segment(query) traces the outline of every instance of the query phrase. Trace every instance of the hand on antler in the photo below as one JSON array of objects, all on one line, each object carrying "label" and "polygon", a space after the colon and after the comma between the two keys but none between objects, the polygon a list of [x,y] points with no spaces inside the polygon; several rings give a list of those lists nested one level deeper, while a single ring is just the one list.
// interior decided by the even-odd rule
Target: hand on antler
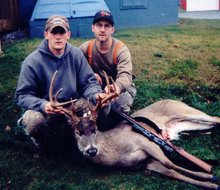
[{"label": "hand on antler", "polygon": [[110,85],[105,87],[104,89],[105,93],[109,94],[110,93],[117,92],[115,93],[120,94],[120,90],[118,86],[114,84],[112,84]]},{"label": "hand on antler", "polygon": [[[107,76],[106,72],[104,70],[103,72],[105,76],[106,83],[107,85],[105,91],[107,93],[101,93],[96,96],[97,103],[95,109],[98,110],[98,109],[103,107],[105,106],[119,96],[118,90],[119,91],[120,91],[118,87],[117,88],[112,78]],[[109,79],[110,79],[112,83],[110,86],[110,82]]]},{"label": "hand on antler", "polygon": [[98,104],[99,108],[103,108],[104,107],[109,103],[110,103],[111,100],[107,100],[106,98],[108,98],[108,94],[104,93],[99,93],[101,94],[97,94],[96,97],[97,104],[96,107]]},{"label": "hand on antler", "polygon": [[64,114],[64,112],[62,108],[63,107],[55,107],[50,103],[52,102],[47,102],[45,106],[45,112],[48,114]]},{"label": "hand on antler", "polygon": [[55,81],[55,77],[56,77],[58,71],[56,71],[53,75],[51,81],[49,91],[49,102],[46,103],[45,108],[45,112],[48,114],[57,114],[55,113],[62,114],[71,114],[69,110],[63,107],[65,105],[67,105],[75,101],[76,100],[70,100],[62,103],[58,102],[57,98],[59,94],[62,90],[62,88],[55,93],[55,96],[53,96],[53,89]]}]

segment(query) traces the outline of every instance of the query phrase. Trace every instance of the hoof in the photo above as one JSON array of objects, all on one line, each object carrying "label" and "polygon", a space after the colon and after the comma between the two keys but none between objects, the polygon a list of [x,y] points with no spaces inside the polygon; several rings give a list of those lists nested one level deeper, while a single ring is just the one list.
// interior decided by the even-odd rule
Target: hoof
[{"label": "hoof", "polygon": [[151,174],[152,173],[148,170],[145,170],[144,173],[145,176],[150,176]]}]

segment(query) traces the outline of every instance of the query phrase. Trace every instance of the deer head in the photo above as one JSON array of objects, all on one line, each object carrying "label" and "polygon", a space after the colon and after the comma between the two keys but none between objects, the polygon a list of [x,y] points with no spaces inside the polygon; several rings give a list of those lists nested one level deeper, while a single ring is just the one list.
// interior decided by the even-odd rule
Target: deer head
[{"label": "deer head", "polygon": [[[96,122],[98,114],[99,109],[102,108],[105,103],[111,101],[116,97],[118,96],[114,82],[112,78],[107,76],[107,74],[103,71],[104,73],[107,86],[109,88],[108,92],[109,92],[104,99],[99,99],[98,98],[97,103],[94,107],[88,100],[86,104],[86,99],[82,100],[82,99],[74,103],[75,105],[79,102],[82,102],[79,104],[84,105],[86,105],[87,111],[82,118],[82,116],[81,116],[78,123],[75,126],[75,136],[79,149],[82,153],[83,155],[92,157],[96,156],[97,153],[98,155],[98,149],[96,143],[96,137],[98,133]],[[113,84],[113,89],[110,90],[110,79]]]},{"label": "deer head", "polygon": [[[85,155],[94,156],[96,155],[98,151],[95,145],[95,141],[97,132],[97,127],[96,122],[98,114],[98,111],[107,103],[108,103],[118,96],[114,83],[111,77],[108,77],[106,73],[104,71],[106,82],[109,88],[110,82],[110,79],[113,84],[114,88],[110,90],[110,88],[108,94],[103,94],[106,96],[101,97],[100,95],[97,100],[97,104],[95,106],[90,102],[87,100],[82,98],[78,100],[72,100],[65,102],[61,103],[57,101],[57,98],[59,94],[62,90],[62,88],[55,93],[55,96],[53,96],[53,89],[55,81],[55,78],[57,74],[57,70],[53,76],[51,81],[49,93],[49,99],[53,107],[61,109],[67,115],[69,119],[69,122],[74,130],[74,132],[77,142],[79,148],[81,152]],[[63,107],[65,105],[70,104],[71,102],[71,106],[67,108]]]}]

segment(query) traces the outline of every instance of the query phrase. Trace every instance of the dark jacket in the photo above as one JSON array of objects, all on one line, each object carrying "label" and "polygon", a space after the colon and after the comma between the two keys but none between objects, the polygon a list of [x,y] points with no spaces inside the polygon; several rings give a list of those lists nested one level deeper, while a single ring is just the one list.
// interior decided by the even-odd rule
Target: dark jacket
[{"label": "dark jacket", "polygon": [[73,46],[68,43],[67,44],[63,55],[60,59],[52,54],[49,49],[47,40],[43,40],[37,49],[26,58],[22,64],[21,68],[21,72],[19,78],[15,94],[15,102],[21,107],[38,111],[44,112],[45,105],[49,98],[49,88],[52,76],[57,69],[59,71],[55,80],[54,90],[54,94],[61,88],[63,88],[57,99],[61,102],[70,100],[71,98],[75,99],[76,98],[83,97],[90,100],[95,104],[95,98],[96,94],[102,92],[101,88],[97,81],[91,68],[79,48]]}]

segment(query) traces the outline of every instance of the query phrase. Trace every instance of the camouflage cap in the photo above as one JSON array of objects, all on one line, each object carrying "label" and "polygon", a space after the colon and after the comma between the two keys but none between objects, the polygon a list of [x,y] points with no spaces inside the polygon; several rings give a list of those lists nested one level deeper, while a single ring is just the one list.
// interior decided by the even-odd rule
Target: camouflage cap
[{"label": "camouflage cap", "polygon": [[70,30],[70,28],[68,20],[66,17],[59,15],[54,15],[50,17],[49,17],[46,23],[45,27],[45,31],[49,31],[50,33],[55,27],[59,27],[58,26],[63,28],[66,32]]}]

